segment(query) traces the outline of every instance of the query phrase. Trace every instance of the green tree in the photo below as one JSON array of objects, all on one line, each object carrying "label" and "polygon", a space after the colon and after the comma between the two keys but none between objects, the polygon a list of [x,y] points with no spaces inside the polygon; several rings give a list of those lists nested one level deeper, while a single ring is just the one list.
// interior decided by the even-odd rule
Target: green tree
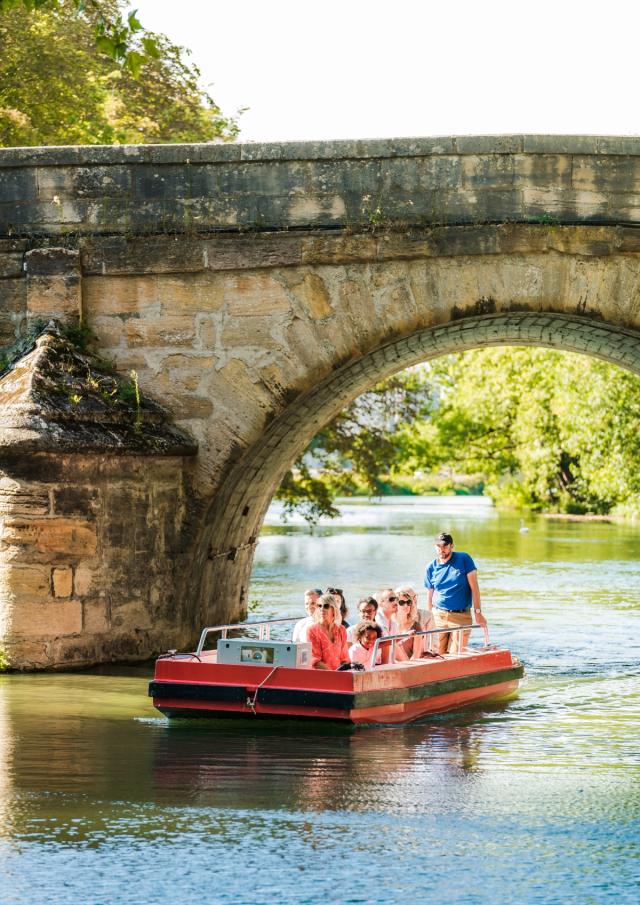
[{"label": "green tree", "polygon": [[56,10],[64,6],[70,12],[92,24],[96,49],[120,64],[136,77],[144,63],[159,56],[159,50],[155,36],[145,33],[144,29],[137,17],[137,11],[131,11],[124,17],[116,5],[110,5],[99,0],[73,0],[65,5],[64,0],[0,0],[0,15],[13,9],[24,17],[40,10]]},{"label": "green tree", "polygon": [[383,476],[402,469],[403,464],[414,451],[405,438],[409,425],[428,416],[431,410],[431,398],[421,372],[409,370],[376,385],[357,399],[316,435],[309,447],[286,476],[276,495],[285,505],[285,511],[299,510],[311,524],[321,516],[334,516],[339,513],[333,504],[338,494],[351,494],[362,487],[372,494],[380,494]]},{"label": "green tree", "polygon": [[609,513],[614,510],[640,514],[640,378],[615,366],[580,355],[530,348],[493,348],[447,356],[383,382],[362,396],[319,433],[288,475],[278,493],[288,509],[300,509],[310,521],[335,513],[335,495],[352,493],[363,486],[372,494],[380,493],[385,476],[449,470],[460,476],[473,476],[484,481],[485,491],[499,503],[550,511]]},{"label": "green tree", "polygon": [[511,348],[473,351],[435,361],[431,374],[441,400],[430,425],[436,432],[437,457],[466,472],[484,474],[488,492],[498,501],[515,503],[538,509],[606,513],[617,507],[637,506],[640,496],[640,378],[617,367],[580,355],[539,349]]},{"label": "green tree", "polygon": [[[21,146],[59,144],[99,144],[233,140],[238,134],[237,122],[223,116],[211,97],[199,87],[199,70],[185,59],[185,51],[161,34],[152,36],[158,56],[149,59],[137,77],[97,50],[93,24],[85,17],[73,15],[76,0],[61,0],[52,7],[44,7],[25,17],[22,10],[15,8],[0,16],[0,146]],[[100,0],[99,6],[114,15],[122,5],[120,0]]]}]

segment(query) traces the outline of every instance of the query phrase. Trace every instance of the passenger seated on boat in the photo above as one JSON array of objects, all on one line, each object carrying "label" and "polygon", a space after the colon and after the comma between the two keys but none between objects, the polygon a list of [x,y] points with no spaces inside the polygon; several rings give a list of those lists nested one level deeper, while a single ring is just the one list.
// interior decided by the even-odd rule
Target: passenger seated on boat
[{"label": "passenger seated on boat", "polygon": [[[418,615],[417,601],[408,595],[399,595],[398,602],[398,613],[396,618],[399,634],[420,632],[422,628]],[[419,659],[423,651],[423,636],[413,636],[396,642],[396,659],[401,660],[409,658],[414,659]]]},{"label": "passenger seated on boat", "polygon": [[347,630],[350,626],[346,619],[347,614],[348,616],[348,611],[345,598],[342,589],[330,587],[328,587],[326,593],[332,595],[337,598],[340,608],[342,624]]},{"label": "passenger seated on boat", "polygon": [[377,597],[379,605],[375,620],[381,627],[384,635],[397,634],[397,627],[396,616],[398,607],[397,602],[397,596],[392,588],[388,587],[383,589],[378,593]]},{"label": "passenger seated on boat", "polygon": [[[378,623],[371,621],[362,621],[355,626],[355,641],[349,648],[349,656],[352,663],[361,663],[367,670],[372,668],[373,651],[377,638],[382,637],[382,629]],[[388,650],[390,643],[379,646],[376,657],[376,665],[388,661]]]},{"label": "passenger seated on boat", "polygon": [[403,585],[395,588],[395,593],[399,598],[405,596],[410,597],[413,601],[416,613],[421,625],[421,629],[425,631],[435,628],[435,624],[432,611],[418,608],[418,594],[412,586],[407,585]]},{"label": "passenger seated on boat", "polygon": [[323,594],[322,589],[315,588],[305,591],[304,598],[304,605],[307,616],[301,619],[295,624],[292,635],[292,643],[299,643],[305,642],[308,640],[307,636],[308,630],[313,624],[313,615],[315,611],[318,598]]},{"label": "passenger seated on boat", "polygon": [[358,608],[359,622],[347,628],[347,641],[352,644],[355,640],[355,633],[358,626],[361,622],[370,621],[375,621],[376,614],[378,610],[378,605],[377,600],[373,597],[369,596],[360,599],[357,608]]},{"label": "passenger seated on boat", "polygon": [[324,594],[318,599],[314,619],[314,623],[308,631],[307,637],[312,646],[311,666],[316,669],[335,670],[343,663],[350,663],[346,639],[346,631],[341,622],[340,606],[335,596],[331,594]]}]

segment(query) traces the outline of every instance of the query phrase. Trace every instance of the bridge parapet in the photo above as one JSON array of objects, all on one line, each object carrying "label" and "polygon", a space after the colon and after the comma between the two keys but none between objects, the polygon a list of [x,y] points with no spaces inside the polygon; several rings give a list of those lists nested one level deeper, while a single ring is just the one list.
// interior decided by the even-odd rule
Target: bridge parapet
[{"label": "bridge parapet", "polygon": [[331,228],[400,224],[421,225],[491,222],[640,223],[640,138],[514,135],[446,138],[233,145],[181,145],[0,149],[0,236],[26,236],[134,234],[193,231]]}]

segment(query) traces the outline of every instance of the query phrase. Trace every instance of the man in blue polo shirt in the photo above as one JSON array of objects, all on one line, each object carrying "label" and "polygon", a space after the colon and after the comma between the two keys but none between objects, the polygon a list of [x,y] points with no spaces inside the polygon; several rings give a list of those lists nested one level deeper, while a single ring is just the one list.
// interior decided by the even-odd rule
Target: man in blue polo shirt
[{"label": "man in blue polo shirt", "polygon": [[[436,558],[426,567],[424,584],[427,589],[427,606],[433,613],[436,629],[453,628],[472,624],[472,607],[478,624],[485,625],[487,621],[482,613],[476,566],[470,554],[454,552],[453,537],[447,533],[441,533],[435,539]],[[455,653],[465,649],[470,632],[454,632],[438,634],[438,653],[443,654],[448,652]]]}]

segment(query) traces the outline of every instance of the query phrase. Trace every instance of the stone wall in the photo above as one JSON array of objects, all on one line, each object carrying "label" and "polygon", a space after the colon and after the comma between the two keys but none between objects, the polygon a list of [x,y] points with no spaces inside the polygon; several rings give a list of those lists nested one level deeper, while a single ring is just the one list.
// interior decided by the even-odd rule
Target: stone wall
[{"label": "stone wall", "polygon": [[146,659],[163,647],[169,635],[180,645],[192,640],[192,614],[187,612],[188,599],[178,591],[186,586],[175,578],[184,573],[183,537],[187,508],[183,478],[183,462],[179,459],[112,458],[95,456],[37,454],[12,463],[5,460],[0,475],[0,586],[2,590],[2,646],[10,661],[24,668],[78,666],[101,662]]}]

